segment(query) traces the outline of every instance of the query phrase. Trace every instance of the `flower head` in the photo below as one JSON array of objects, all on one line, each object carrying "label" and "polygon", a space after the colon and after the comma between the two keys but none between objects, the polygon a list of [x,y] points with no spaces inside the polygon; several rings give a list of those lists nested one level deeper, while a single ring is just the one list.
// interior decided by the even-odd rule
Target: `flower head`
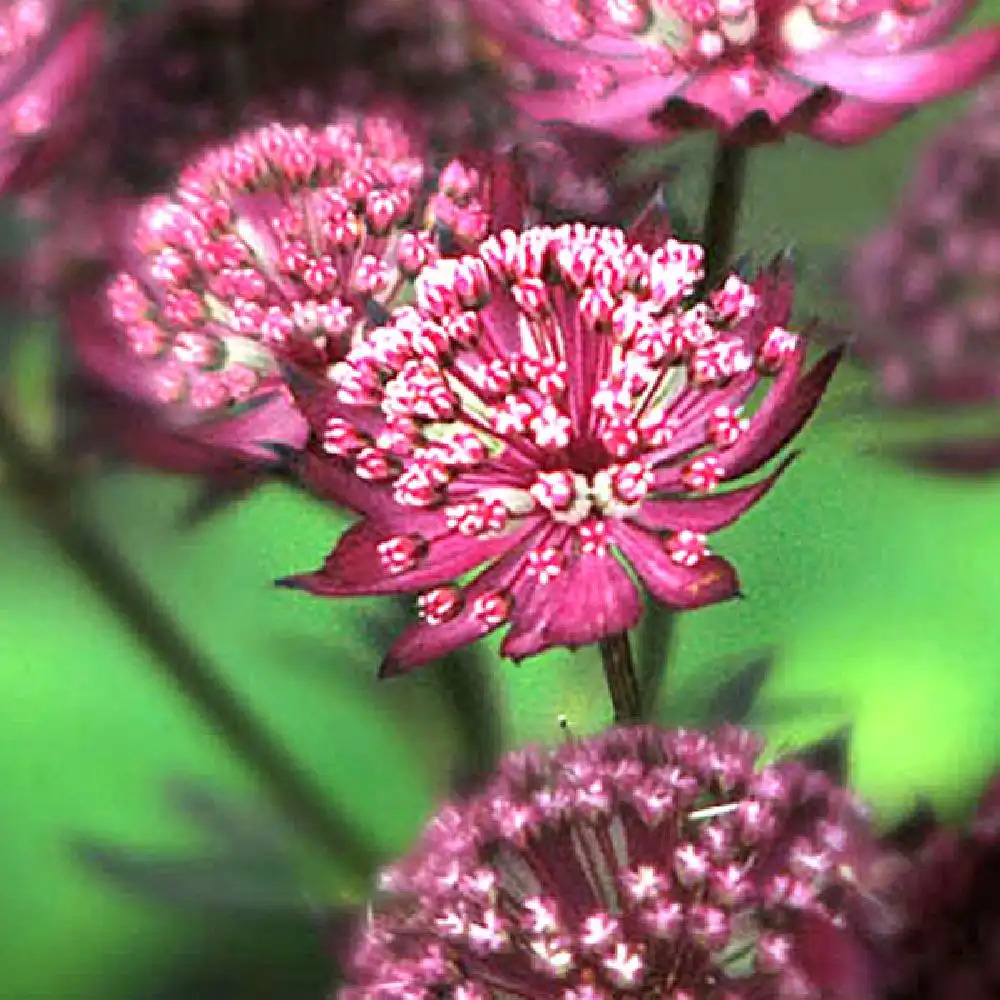
[{"label": "flower head", "polygon": [[40,182],[66,149],[75,133],[76,103],[93,77],[102,44],[103,15],[94,9],[78,12],[71,0],[1,0],[0,5],[0,192],[23,191]]},{"label": "flower head", "polygon": [[824,775],[789,762],[756,769],[760,743],[745,731],[727,728],[713,735],[635,727],[568,744],[553,753],[529,750],[510,755],[481,794],[463,804],[446,806],[431,820],[414,852],[383,876],[386,904],[377,905],[354,954],[342,1000],[443,997],[484,999],[511,996],[566,1000],[667,997],[677,1000],[867,999],[868,975],[850,924],[854,854],[868,838],[859,806]]},{"label": "flower head", "polygon": [[1000,322],[1000,294],[994,278],[1000,265],[1000,202],[995,193],[1000,174],[1000,85],[983,88],[970,108],[934,138],[923,154],[901,204],[889,222],[854,253],[848,275],[848,289],[861,318],[855,346],[856,353],[878,371],[883,398],[896,405],[972,403],[1000,398],[1000,355],[995,352],[996,330]]},{"label": "flower head", "polygon": [[[551,647],[584,645],[635,626],[642,607],[627,567],[664,604],[691,609],[736,595],[733,567],[708,550],[707,535],[733,521],[765,494],[781,471],[730,492],[716,491],[769,461],[809,418],[837,364],[836,350],[803,377],[804,345],[786,326],[791,301],[791,277],[778,265],[750,285],[734,274],[703,302],[694,294],[702,277],[702,248],[647,230],[648,243],[632,242],[623,230],[578,225],[502,231],[482,242],[477,253],[429,263],[417,274],[415,302],[399,308],[321,382],[299,389],[315,435],[302,472],[316,489],[368,516],[346,534],[321,571],[283,581],[322,595],[417,593],[421,621],[400,637],[383,669],[390,672],[424,663],[509,623],[503,654],[518,659]],[[750,395],[771,375],[775,380],[753,416],[742,410]],[[477,567],[483,571],[464,587],[454,582]]]},{"label": "flower head", "polygon": [[[106,295],[115,329],[79,311],[73,317],[91,338],[103,336],[107,349],[121,354],[120,374],[134,380],[128,391],[167,406],[175,424],[193,425],[200,433],[205,421],[224,419],[249,450],[275,444],[296,448],[304,442],[306,428],[283,385],[282,364],[322,373],[363,340],[372,321],[386,314],[411,277],[439,255],[437,235],[457,240],[482,236],[485,214],[475,198],[477,175],[456,162],[442,174],[442,185],[429,201],[425,197],[425,162],[400,126],[388,119],[368,117],[356,124],[346,119],[322,128],[267,126],[203,154],[183,170],[172,194],[145,202],[132,238],[132,266],[113,277]],[[262,406],[271,416],[260,420]]]},{"label": "flower head", "polygon": [[[859,321],[852,351],[876,374],[879,402],[889,409],[950,408],[994,402],[1000,398],[1000,353],[995,332],[1000,324],[1000,292],[995,281],[1000,262],[1000,203],[995,190],[1000,177],[1000,87],[995,82],[981,89],[971,107],[933,139],[922,155],[903,198],[890,220],[852,253],[845,284]],[[996,437],[920,443],[902,451],[920,464],[943,471],[984,472],[1000,468],[1000,443]]]},{"label": "flower head", "polygon": [[659,141],[684,127],[713,127],[745,142],[797,130],[829,142],[858,142],[881,132],[921,104],[959,91],[982,79],[1000,60],[1000,27],[977,31],[945,44],[941,41],[970,8],[970,0],[811,0],[777,4],[748,0],[523,0],[500,4],[487,0],[469,0],[482,25],[509,54],[538,72],[535,90],[522,96],[518,104],[528,113],[544,121],[568,121],[635,141]]},{"label": "flower head", "polygon": [[888,997],[892,1000],[990,1000],[1000,994],[1000,794],[1000,780],[995,778],[984,793],[970,830],[963,832],[938,827],[910,858],[910,866],[896,887],[903,919],[890,949]]}]

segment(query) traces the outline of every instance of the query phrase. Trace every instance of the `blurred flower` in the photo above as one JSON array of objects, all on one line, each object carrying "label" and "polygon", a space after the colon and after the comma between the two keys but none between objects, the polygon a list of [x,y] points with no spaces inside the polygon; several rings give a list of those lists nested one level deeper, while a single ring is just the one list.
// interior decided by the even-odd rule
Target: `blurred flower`
[{"label": "blurred flower", "polygon": [[849,290],[861,317],[854,348],[878,372],[884,399],[895,404],[971,403],[1000,398],[1000,354],[995,333],[1000,323],[1000,288],[995,280],[1000,264],[1000,90],[999,81],[981,90],[968,110],[935,137],[924,152],[911,183],[890,222],[853,254],[848,274]]},{"label": "blurred flower", "polygon": [[963,833],[941,827],[930,834],[914,855],[910,867],[897,889],[905,918],[892,952],[889,1000],[992,1000],[1000,994],[1000,778],[993,779],[983,796],[971,828]]},{"label": "blurred flower", "polygon": [[724,729],[715,734],[637,728],[610,732],[548,752],[529,750],[509,755],[483,793],[464,803],[446,806],[431,820],[416,849],[382,877],[385,902],[378,902],[350,962],[343,1000],[396,996],[477,998],[521,996],[583,1000],[659,996],[681,1000],[799,998],[866,1000],[870,995],[868,968],[852,936],[853,859],[868,837],[863,813],[853,799],[824,775],[789,761],[755,769],[761,743],[742,729]]},{"label": "blurred flower", "polygon": [[22,192],[45,179],[78,136],[78,104],[94,75],[103,42],[104,15],[99,11],[68,0],[1,0],[0,11],[0,193]]},{"label": "blurred flower", "polygon": [[[1000,286],[995,279],[1000,265],[1000,89],[996,81],[981,90],[968,110],[936,136],[923,154],[901,203],[888,223],[852,254],[845,282],[859,320],[853,346],[856,355],[877,374],[881,401],[893,408],[945,408],[1000,400],[1000,353],[997,330],[1000,325]],[[926,448],[925,462],[933,465],[968,464],[970,471],[1000,467],[1000,439],[969,444],[957,441]]]},{"label": "blurred flower", "polygon": [[[331,379],[299,388],[316,439],[304,458],[303,476],[317,491],[367,516],[345,535],[320,571],[282,581],[321,595],[419,593],[420,620],[392,648],[382,671],[397,672],[427,662],[510,623],[502,654],[519,659],[553,647],[589,644],[637,625],[642,601],[616,550],[659,602],[679,608],[694,608],[737,595],[735,570],[707,548],[706,535],[732,522],[767,493],[782,469],[746,487],[710,497],[718,485],[759,469],[800,430],[821,397],[840,355],[834,350],[803,377],[804,344],[786,328],[792,300],[792,276],[778,263],[750,285],[734,274],[703,303],[693,296],[702,274],[702,247],[667,238],[655,226],[632,233],[580,225],[503,232],[482,242],[478,254],[428,263],[415,278],[416,303],[401,307],[331,371]],[[770,374],[776,379],[752,418],[741,407]],[[486,569],[463,589],[451,582],[482,566]]]},{"label": "blurred flower", "polygon": [[[319,129],[270,125],[208,151],[184,168],[171,197],[154,197],[143,204],[131,241],[132,267],[116,275],[108,287],[108,311],[86,298],[70,311],[70,321],[87,360],[125,395],[160,405],[175,429],[184,428],[191,439],[261,459],[274,458],[274,446],[295,450],[305,443],[307,428],[285,387],[282,364],[322,373],[360,340],[371,321],[386,314],[409,279],[438,254],[435,233],[456,241],[484,235],[485,212],[473,196],[478,175],[456,163],[442,174],[442,189],[424,201],[425,162],[401,126],[390,119],[367,117],[355,124],[346,119]],[[437,229],[421,228],[424,213]]]},{"label": "blurred flower", "polygon": [[834,144],[866,140],[888,128],[921,104],[958,92],[982,79],[1000,60],[1000,28],[984,29],[943,44],[943,39],[970,8],[971,0],[811,0],[790,4],[767,4],[746,0],[543,0],[468,0],[476,16],[510,60],[523,63],[538,74],[532,91],[520,97],[518,106],[542,121],[567,121],[632,141],[657,142],[684,128],[715,128],[740,141],[757,141],[794,130]]}]

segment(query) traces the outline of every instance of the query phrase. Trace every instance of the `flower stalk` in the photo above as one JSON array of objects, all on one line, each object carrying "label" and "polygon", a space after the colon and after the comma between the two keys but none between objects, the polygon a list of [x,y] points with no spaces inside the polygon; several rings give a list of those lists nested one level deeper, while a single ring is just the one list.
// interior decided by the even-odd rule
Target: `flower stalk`
[{"label": "flower stalk", "polygon": [[220,677],[213,666],[176,625],[147,584],[72,506],[65,480],[48,459],[29,443],[13,416],[0,403],[0,457],[7,485],[60,551],[152,654],[152,662],[168,677],[237,756],[247,764],[274,805],[303,833],[339,861],[364,874],[374,869],[379,860],[360,833],[325,804],[322,794]]},{"label": "flower stalk", "polygon": [[728,271],[735,244],[746,174],[749,146],[730,142],[721,136],[717,141],[713,161],[711,187],[702,236],[706,257],[704,290],[713,290]]},{"label": "flower stalk", "polygon": [[628,633],[622,632],[603,639],[599,644],[605,676],[614,711],[615,724],[626,724],[638,721],[642,716],[642,702],[634,665]]}]

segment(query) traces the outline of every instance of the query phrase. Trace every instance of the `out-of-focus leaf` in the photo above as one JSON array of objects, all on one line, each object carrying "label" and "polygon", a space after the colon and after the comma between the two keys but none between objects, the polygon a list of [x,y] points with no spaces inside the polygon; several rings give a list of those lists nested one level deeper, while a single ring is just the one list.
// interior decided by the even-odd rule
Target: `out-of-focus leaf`
[{"label": "out-of-focus leaf", "polygon": [[973,478],[994,475],[1000,472],[1000,437],[977,440],[954,439],[901,446],[891,446],[880,449],[886,457],[921,471],[952,476]]},{"label": "out-of-focus leaf", "polygon": [[852,731],[850,726],[844,726],[829,735],[795,750],[787,755],[787,759],[794,759],[813,769],[824,772],[838,785],[844,785],[848,783],[850,763],[850,744]]},{"label": "out-of-focus leaf", "polygon": [[705,726],[711,728],[725,723],[738,724],[745,722],[752,710],[759,694],[771,673],[775,658],[773,650],[767,650],[750,658],[732,675],[723,680],[712,694],[706,711]]},{"label": "out-of-focus leaf", "polygon": [[919,799],[912,810],[891,826],[883,835],[882,839],[889,846],[906,853],[911,853],[919,848],[939,825],[939,821],[932,804],[924,799]]},{"label": "out-of-focus leaf", "polygon": [[270,814],[258,806],[251,806],[224,795],[205,784],[188,779],[175,778],[168,781],[165,790],[165,797],[175,812],[196,827],[205,836],[227,850],[236,853],[270,853],[278,856],[289,848],[289,832]]},{"label": "out-of-focus leaf", "polygon": [[293,870],[281,856],[272,854],[219,855],[196,858],[175,858],[152,855],[146,856],[119,848],[84,842],[76,846],[80,859],[127,892],[141,894],[158,903],[263,914],[307,914],[309,907]]},{"label": "out-of-focus leaf", "polygon": [[295,840],[293,832],[255,802],[249,805],[195,780],[175,778],[168,782],[165,792],[168,804],[174,813],[193,827],[205,844],[204,853],[186,857],[160,854],[151,850],[137,850],[101,843],[88,837],[78,840],[74,848],[79,859],[111,880],[118,888],[148,896],[156,902],[264,913],[308,913],[300,869],[294,861]]}]

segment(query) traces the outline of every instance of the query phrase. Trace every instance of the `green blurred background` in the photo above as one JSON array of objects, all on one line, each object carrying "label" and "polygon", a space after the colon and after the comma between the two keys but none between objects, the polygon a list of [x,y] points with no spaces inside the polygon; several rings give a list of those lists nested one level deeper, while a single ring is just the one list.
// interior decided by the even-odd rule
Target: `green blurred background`
[{"label": "green blurred background", "polygon": [[[0,491],[0,669],[3,675],[0,742],[0,995],[14,997],[321,996],[327,965],[315,909],[358,898],[356,881],[291,842],[293,873],[279,888],[250,864],[244,893],[193,886],[160,903],[81,862],[81,843],[117,844],[142,856],[193,856],[215,849],[164,792],[178,778],[266,817],[254,780],[10,498]],[[740,569],[747,598],[682,619],[660,716],[665,722],[695,718],[713,683],[744,654],[774,646],[776,664],[750,718],[781,745],[799,743],[851,724],[851,779],[887,822],[924,796],[951,815],[960,815],[1000,757],[1000,573],[1000,478],[945,480],[895,467],[877,453],[889,436],[922,432],[922,427],[875,423],[864,415],[865,377],[845,367],[804,440],[805,452],[769,498],[715,543]],[[81,488],[80,503],[134,565],[147,577],[178,620],[321,787],[386,852],[403,849],[446,787],[463,748],[438,684],[425,674],[378,684],[373,679],[386,639],[372,601],[329,602],[271,588],[273,578],[317,565],[345,523],[338,515],[282,486],[272,485],[190,529],[177,527],[193,484],[164,476],[118,471]],[[802,260],[801,317],[821,311],[848,319],[830,286],[837,258],[888,213],[921,144],[962,102],[927,110],[864,150],[832,151],[796,140],[755,154],[740,246],[759,254],[795,241]],[[489,645],[490,674],[502,692],[504,744],[558,740],[561,713],[576,733],[594,731],[610,719],[598,662],[592,653],[558,653],[515,667],[498,661]],[[37,329],[19,338],[12,367],[28,421],[43,423],[51,330]],[[669,155],[684,167],[673,199],[698,217],[710,147],[697,138]]]}]

